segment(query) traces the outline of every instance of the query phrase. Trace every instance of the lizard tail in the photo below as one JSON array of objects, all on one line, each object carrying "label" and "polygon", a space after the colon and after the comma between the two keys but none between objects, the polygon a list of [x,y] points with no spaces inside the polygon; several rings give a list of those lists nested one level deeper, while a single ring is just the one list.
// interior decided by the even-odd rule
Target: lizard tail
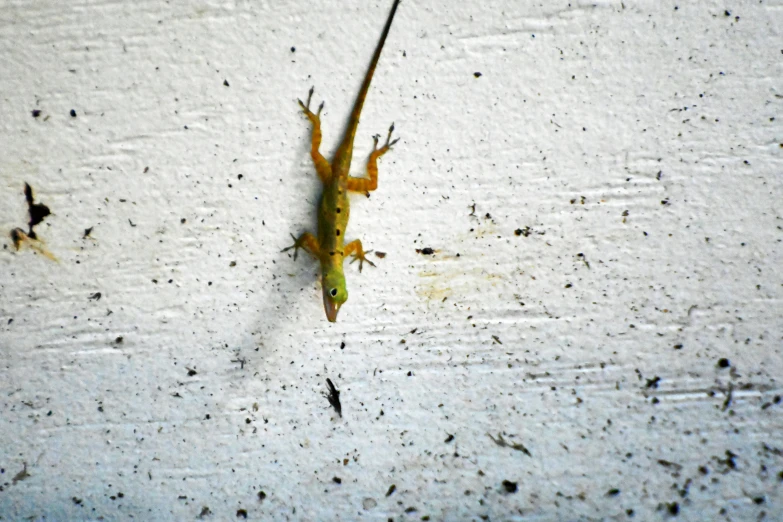
[{"label": "lizard tail", "polygon": [[344,165],[346,174],[351,162],[353,145],[354,140],[364,102],[368,92],[370,84],[378,62],[388,34],[400,0],[395,0],[392,7],[377,45],[351,112],[348,124],[344,138],[335,154],[334,164]]}]

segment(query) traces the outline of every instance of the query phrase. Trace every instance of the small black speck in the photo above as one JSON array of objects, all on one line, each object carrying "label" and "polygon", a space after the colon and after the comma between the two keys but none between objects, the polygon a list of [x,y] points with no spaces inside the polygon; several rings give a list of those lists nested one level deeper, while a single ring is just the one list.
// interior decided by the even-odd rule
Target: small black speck
[{"label": "small black speck", "polygon": [[480,72],[474,72],[474,77],[476,78],[480,78],[482,75],[482,73]]},{"label": "small black speck", "polygon": [[290,52],[294,53],[295,51],[296,53],[296,49],[293,45],[290,49]]},{"label": "small black speck", "polygon": [[188,369],[187,375],[192,377],[193,376],[197,375],[197,371],[196,371],[192,369]]},{"label": "small black speck", "polygon": [[31,111],[31,113],[34,118],[38,118],[41,114],[41,110],[37,109],[35,109]]},{"label": "small black speck", "polygon": [[336,213],[339,213],[337,214],[341,213],[341,208],[337,207],[339,208],[336,208]]},{"label": "small black speck", "polygon": [[248,514],[246,510],[244,509],[238,509],[236,513],[237,518],[238,517],[241,517],[245,519],[247,519]]},{"label": "small black speck", "polygon": [[71,109],[70,112],[70,116],[75,118],[77,115],[75,110],[73,109]]},{"label": "small black speck", "polygon": [[340,236],[341,232],[339,229],[336,229],[336,236]]},{"label": "small black speck", "polygon": [[761,496],[753,499],[753,502],[758,505],[763,504],[765,501],[765,497]]},{"label": "small black speck", "polygon": [[616,496],[620,494],[620,489],[616,488],[613,488],[607,491],[607,496]]},{"label": "small black speck", "polygon": [[720,368],[726,368],[730,366],[730,361],[726,358],[722,358],[718,360],[717,366]]},{"label": "small black speck", "polygon": [[727,10],[726,11],[725,9],[724,14],[726,17],[730,17],[731,16],[731,12]]},{"label": "small black speck", "polygon": [[681,350],[683,348],[683,344],[676,344],[675,346],[674,344],[674,349],[679,350]]},{"label": "small black speck", "polygon": [[340,349],[344,349],[346,345],[346,343],[345,342],[341,342]]},{"label": "small black speck", "polygon": [[409,377],[413,375],[412,371],[410,371],[407,373],[407,377],[408,375]]},{"label": "small black speck", "polygon": [[387,491],[386,496],[387,497],[391,496],[395,491],[396,489],[396,485],[392,484]]},{"label": "small black speck", "polygon": [[259,500],[259,501],[263,501],[266,497],[267,496],[265,492],[263,490],[258,492],[257,496]]},{"label": "small black speck", "polygon": [[674,502],[672,503],[667,504],[667,511],[668,511],[670,515],[674,516],[678,515],[680,508],[678,502]]},{"label": "small black speck", "polygon": [[502,484],[504,489],[508,493],[516,493],[518,488],[518,486],[517,482],[512,482],[507,480],[503,480]]},{"label": "small black speck", "polygon": [[341,484],[342,483],[342,479],[340,477],[336,477],[336,476],[332,478],[332,481],[337,484]]},{"label": "small black speck", "polygon": [[449,443],[453,441],[455,437],[453,434],[448,434],[447,438],[443,441],[446,443]]},{"label": "small black speck", "polygon": [[230,86],[228,81],[226,80],[224,80],[223,85],[227,87],[229,87]]}]

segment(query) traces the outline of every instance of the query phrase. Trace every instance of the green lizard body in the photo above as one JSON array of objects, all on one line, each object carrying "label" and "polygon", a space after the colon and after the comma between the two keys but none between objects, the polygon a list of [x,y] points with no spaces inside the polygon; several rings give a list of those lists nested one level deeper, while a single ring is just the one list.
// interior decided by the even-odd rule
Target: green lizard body
[{"label": "green lizard body", "polygon": [[311,87],[306,104],[299,100],[299,104],[312,125],[311,156],[324,189],[318,207],[318,224],[317,237],[305,231],[293,244],[282,251],[294,248],[294,260],[300,247],[319,260],[321,267],[324,305],[327,318],[331,323],[335,321],[340,307],[348,298],[343,268],[343,262],[346,257],[353,256],[353,261],[358,260],[360,272],[364,262],[375,265],[367,259],[361,243],[358,239],[345,244],[345,235],[350,213],[349,192],[369,193],[377,188],[377,159],[386,153],[398,140],[391,140],[394,124],[390,127],[385,144],[378,149],[378,136],[374,136],[374,149],[367,162],[367,178],[357,178],[349,176],[354,140],[362,108],[378,61],[400,0],[395,0],[358,94],[351,113],[345,135],[337,149],[331,163],[324,158],[319,151],[321,140],[320,115],[323,102],[315,114],[309,109],[313,91]]}]

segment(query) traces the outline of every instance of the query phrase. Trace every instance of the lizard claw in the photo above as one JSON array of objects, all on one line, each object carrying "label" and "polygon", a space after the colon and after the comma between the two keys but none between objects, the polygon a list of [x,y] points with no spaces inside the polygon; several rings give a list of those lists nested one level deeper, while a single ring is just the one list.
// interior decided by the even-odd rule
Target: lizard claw
[{"label": "lizard claw", "polygon": [[379,156],[391,149],[391,147],[399,141],[399,138],[392,140],[391,139],[392,134],[394,130],[394,124],[393,122],[389,129],[385,143],[380,149],[377,147],[380,135],[373,136],[374,146],[374,151],[379,151]]},{"label": "lizard claw", "polygon": [[311,110],[310,107],[311,100],[314,92],[314,87],[311,88],[308,93],[307,102],[305,103],[300,99],[297,100],[304,113],[309,117],[316,116],[320,116],[322,110],[324,106],[324,102],[320,103],[317,113],[314,114]]},{"label": "lizard claw", "polygon": [[365,256],[371,252],[372,250],[364,252],[358,252],[354,254],[352,259],[349,264],[351,264],[358,260],[359,262],[359,271],[361,272],[363,267],[363,263],[366,262],[370,265],[374,267],[376,266],[372,261],[368,260]]},{"label": "lizard claw", "polygon": [[288,251],[293,248],[294,250],[294,260],[297,260],[298,250],[301,246],[298,239],[292,234],[291,235],[291,236],[294,240],[294,244],[283,249],[281,252],[285,252]]},{"label": "lizard claw", "polygon": [[390,148],[399,141],[399,138],[394,139],[396,140],[391,141],[391,136],[394,130],[394,123],[392,123],[389,129],[385,146],[387,150]]}]

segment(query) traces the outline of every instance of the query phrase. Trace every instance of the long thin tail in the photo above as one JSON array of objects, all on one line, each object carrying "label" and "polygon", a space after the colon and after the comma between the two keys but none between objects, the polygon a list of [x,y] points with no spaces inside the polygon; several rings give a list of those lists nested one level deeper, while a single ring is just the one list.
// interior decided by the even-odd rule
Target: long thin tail
[{"label": "long thin tail", "polygon": [[350,166],[354,140],[364,102],[367,95],[372,78],[378,62],[388,34],[400,0],[395,0],[392,7],[370,63],[361,87],[354,104],[349,120],[348,126],[343,139],[335,154],[332,164],[334,169],[346,176]]}]

